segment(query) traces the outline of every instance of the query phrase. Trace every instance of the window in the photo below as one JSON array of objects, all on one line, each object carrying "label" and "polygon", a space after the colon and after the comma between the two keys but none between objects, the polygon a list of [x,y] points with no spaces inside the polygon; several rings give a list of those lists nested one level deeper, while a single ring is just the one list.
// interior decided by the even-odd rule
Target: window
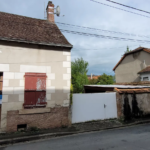
[{"label": "window", "polygon": [[47,103],[46,102],[46,74],[44,73],[26,73],[25,76],[25,93],[24,98],[25,96],[24,101],[25,99],[24,103],[24,107],[45,107]]},{"label": "window", "polygon": [[143,77],[143,81],[149,81],[149,77]]}]

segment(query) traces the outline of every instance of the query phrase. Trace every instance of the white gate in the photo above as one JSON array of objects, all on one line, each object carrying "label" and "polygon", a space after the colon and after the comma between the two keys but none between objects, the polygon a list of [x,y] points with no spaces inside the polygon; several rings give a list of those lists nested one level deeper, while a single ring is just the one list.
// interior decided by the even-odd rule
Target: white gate
[{"label": "white gate", "polygon": [[87,94],[73,94],[72,114],[72,123],[76,123],[89,121],[96,120],[101,120],[113,118],[117,118],[117,110],[116,97],[116,93],[89,93],[91,94],[85,93]]}]

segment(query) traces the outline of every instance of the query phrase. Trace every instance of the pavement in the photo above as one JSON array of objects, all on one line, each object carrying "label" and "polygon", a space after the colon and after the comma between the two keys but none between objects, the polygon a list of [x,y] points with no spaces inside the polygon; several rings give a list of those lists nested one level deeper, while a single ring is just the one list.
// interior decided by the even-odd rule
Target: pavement
[{"label": "pavement", "polygon": [[128,150],[150,150],[150,124],[142,124],[144,125],[139,125],[128,127],[127,127],[116,129],[101,131],[92,132],[79,134],[66,136],[64,137],[60,137],[49,139],[23,143],[21,144],[17,144],[4,147],[1,147],[0,150]]}]

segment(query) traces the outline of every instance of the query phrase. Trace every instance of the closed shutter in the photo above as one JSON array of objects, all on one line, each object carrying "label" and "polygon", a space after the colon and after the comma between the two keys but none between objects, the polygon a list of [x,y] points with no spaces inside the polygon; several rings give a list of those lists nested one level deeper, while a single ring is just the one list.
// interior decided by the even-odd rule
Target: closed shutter
[{"label": "closed shutter", "polygon": [[25,76],[25,98],[24,107],[41,107],[46,106],[47,102],[46,104],[46,74],[44,73],[26,73]]}]

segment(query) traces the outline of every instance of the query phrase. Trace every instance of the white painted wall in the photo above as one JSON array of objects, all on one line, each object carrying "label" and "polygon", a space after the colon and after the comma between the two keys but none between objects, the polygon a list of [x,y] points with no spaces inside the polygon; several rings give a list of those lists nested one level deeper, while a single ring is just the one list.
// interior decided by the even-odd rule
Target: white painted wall
[{"label": "white painted wall", "polygon": [[150,73],[144,73],[142,74],[141,75],[141,81],[143,81],[143,77],[148,77],[149,78],[148,82],[149,80],[150,82]]},{"label": "white painted wall", "polygon": [[[117,109],[116,98],[116,94],[115,92],[113,93],[95,93],[77,94],[73,94],[72,114],[72,123],[76,123],[89,121],[96,120],[101,120],[113,118],[117,118]],[[105,108],[104,106],[105,104]]]}]

